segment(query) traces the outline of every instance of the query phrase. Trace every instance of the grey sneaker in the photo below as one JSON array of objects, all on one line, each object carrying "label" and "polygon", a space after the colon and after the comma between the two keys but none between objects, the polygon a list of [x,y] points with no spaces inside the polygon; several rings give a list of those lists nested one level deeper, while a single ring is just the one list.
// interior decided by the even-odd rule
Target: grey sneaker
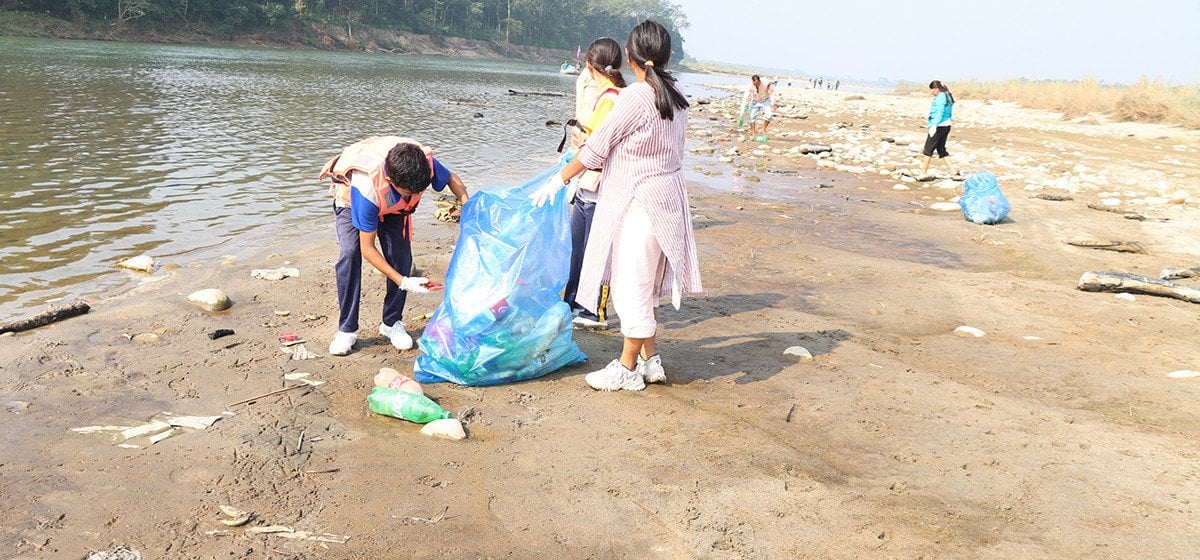
[{"label": "grey sneaker", "polygon": [[645,384],[640,374],[635,370],[628,370],[618,359],[614,359],[603,369],[587,374],[585,380],[589,386],[597,390],[610,391],[615,391],[623,389],[637,391],[645,388]]},{"label": "grey sneaker", "polygon": [[644,360],[639,355],[637,363],[637,371],[642,377],[645,383],[663,383],[666,379],[665,371],[662,366],[660,355],[656,354],[648,359]]}]

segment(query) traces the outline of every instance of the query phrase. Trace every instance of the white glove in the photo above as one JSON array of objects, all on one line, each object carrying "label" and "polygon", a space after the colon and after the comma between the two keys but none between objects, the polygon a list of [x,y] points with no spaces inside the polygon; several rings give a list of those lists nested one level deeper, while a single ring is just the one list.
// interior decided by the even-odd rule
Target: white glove
[{"label": "white glove", "polygon": [[413,293],[429,293],[431,290],[426,285],[429,280],[425,277],[404,277],[399,285],[399,289]]},{"label": "white glove", "polygon": [[572,203],[579,188],[580,181],[578,176],[570,181],[567,185],[567,191],[565,199],[568,205]]},{"label": "white glove", "polygon": [[558,191],[565,186],[561,178],[561,173],[553,173],[542,186],[532,193],[529,197],[535,207],[543,207],[548,200],[552,206],[554,198]]}]

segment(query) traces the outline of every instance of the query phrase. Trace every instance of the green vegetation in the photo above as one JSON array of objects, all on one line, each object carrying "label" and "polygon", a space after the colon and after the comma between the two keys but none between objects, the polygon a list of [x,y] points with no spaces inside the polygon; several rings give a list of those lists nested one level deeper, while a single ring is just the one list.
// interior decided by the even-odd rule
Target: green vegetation
[{"label": "green vegetation", "polygon": [[[1102,114],[1119,121],[1142,122],[1154,122],[1179,125],[1192,129],[1200,129],[1200,88],[1193,86],[1175,86],[1162,81],[1143,78],[1133,85],[1106,84],[1095,78],[1076,81],[1039,81],[1021,80],[991,81],[961,80],[947,85],[955,96],[964,99],[992,99],[1012,101],[1026,107],[1059,111],[1068,119],[1091,114]],[[927,84],[902,83],[895,90],[900,93],[927,92]]]},{"label": "green vegetation", "polygon": [[313,24],[338,27],[352,37],[358,28],[390,29],[438,36],[450,36],[571,50],[601,36],[612,36],[621,42],[631,28],[645,18],[655,19],[670,29],[676,40],[676,57],[683,59],[681,31],[688,23],[681,9],[669,0],[581,0],[564,4],[554,0],[0,0],[0,31],[25,35],[14,23],[13,11],[38,15],[35,26],[45,34],[61,36],[70,34],[69,28],[89,35],[104,26],[113,31],[142,31],[159,35],[208,36],[230,39],[240,35],[265,32],[291,34],[301,33]]}]

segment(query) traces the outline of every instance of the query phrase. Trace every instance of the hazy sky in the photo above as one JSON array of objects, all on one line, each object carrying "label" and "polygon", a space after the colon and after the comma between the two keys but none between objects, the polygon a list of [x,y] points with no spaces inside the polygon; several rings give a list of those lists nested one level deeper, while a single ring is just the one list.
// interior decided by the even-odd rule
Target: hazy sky
[{"label": "hazy sky", "polygon": [[1200,84],[1200,0],[951,0],[916,2],[905,0],[844,0],[836,1],[774,0],[677,0],[692,25],[683,34],[688,55],[701,60],[795,69],[819,75],[870,80],[881,78],[921,81],[968,78],[993,79],[1020,77],[1035,79],[1075,79],[1092,76],[1111,82],[1131,82],[1144,75],[1183,84]]}]

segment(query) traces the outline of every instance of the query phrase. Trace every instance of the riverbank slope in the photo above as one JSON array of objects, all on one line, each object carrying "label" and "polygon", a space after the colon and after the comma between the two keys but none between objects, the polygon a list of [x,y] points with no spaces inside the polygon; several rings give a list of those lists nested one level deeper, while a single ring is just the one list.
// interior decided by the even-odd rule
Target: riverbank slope
[{"label": "riverbank slope", "polygon": [[552,63],[574,60],[575,53],[564,50],[513,44],[500,41],[486,41],[454,37],[441,37],[359,25],[349,29],[343,27],[312,22],[298,23],[285,30],[274,29],[227,36],[184,28],[172,30],[150,29],[130,25],[114,26],[106,22],[75,22],[41,15],[18,12],[0,12],[0,35],[68,39],[82,39],[177,44],[263,47],[268,48],[297,48],[402,54],[441,55],[465,58],[512,59]]}]

